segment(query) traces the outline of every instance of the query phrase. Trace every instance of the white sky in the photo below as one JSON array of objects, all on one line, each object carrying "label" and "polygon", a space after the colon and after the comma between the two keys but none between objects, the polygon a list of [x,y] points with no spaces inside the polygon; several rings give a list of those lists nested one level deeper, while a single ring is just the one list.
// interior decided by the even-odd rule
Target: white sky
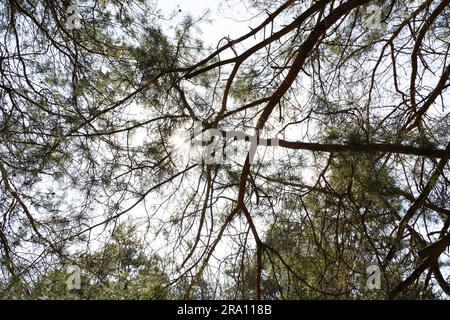
[{"label": "white sky", "polygon": [[[254,9],[246,7],[242,1],[236,0],[223,1],[217,0],[179,0],[175,1],[165,0],[158,0],[158,6],[164,15],[169,16],[172,12],[181,10],[176,18],[181,18],[186,15],[191,15],[195,20],[203,16],[207,13],[206,17],[211,23],[207,28],[207,22],[203,23],[202,28],[202,40],[212,46],[216,46],[218,41],[222,38],[226,36],[233,38],[240,36],[245,32],[250,31],[249,26],[254,25],[259,21],[261,21],[261,17],[251,20],[249,25],[248,17],[249,19],[257,13]],[[173,22],[175,26],[177,23]]]}]

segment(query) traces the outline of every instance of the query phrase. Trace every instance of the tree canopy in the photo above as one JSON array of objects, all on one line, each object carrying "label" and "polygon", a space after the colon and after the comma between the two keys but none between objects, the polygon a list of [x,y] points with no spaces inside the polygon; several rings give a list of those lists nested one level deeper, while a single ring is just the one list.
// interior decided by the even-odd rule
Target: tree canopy
[{"label": "tree canopy", "polygon": [[[243,26],[236,37],[214,21],[221,10],[203,14],[189,14],[190,1],[166,13],[162,1],[140,0],[34,1],[10,0],[0,2],[0,298],[50,299],[61,298],[100,299],[376,299],[447,299],[450,295],[449,270],[450,222],[450,61],[450,0],[412,0],[404,1],[346,0],[238,0],[210,2],[230,14],[227,24]],[[78,266],[82,271],[81,289],[67,289],[68,266]],[[368,282],[374,267],[382,281],[374,289]]]}]

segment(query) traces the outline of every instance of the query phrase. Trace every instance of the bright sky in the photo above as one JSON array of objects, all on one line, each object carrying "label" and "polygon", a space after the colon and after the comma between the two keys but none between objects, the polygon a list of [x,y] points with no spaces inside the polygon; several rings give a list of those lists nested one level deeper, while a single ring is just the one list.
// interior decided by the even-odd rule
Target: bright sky
[{"label": "bright sky", "polygon": [[[256,10],[246,7],[241,1],[237,0],[219,1],[221,0],[178,0],[174,1],[162,0],[158,0],[158,6],[164,15],[168,16],[174,11],[178,11],[177,19],[190,14],[195,20],[203,16],[207,13],[206,18],[211,22],[210,26],[205,28],[206,22],[202,25],[202,40],[215,47],[220,39],[226,36],[233,38],[241,35],[245,32],[249,31],[249,24],[248,19],[256,14]],[[255,24],[262,19],[257,17],[250,22]]]}]

